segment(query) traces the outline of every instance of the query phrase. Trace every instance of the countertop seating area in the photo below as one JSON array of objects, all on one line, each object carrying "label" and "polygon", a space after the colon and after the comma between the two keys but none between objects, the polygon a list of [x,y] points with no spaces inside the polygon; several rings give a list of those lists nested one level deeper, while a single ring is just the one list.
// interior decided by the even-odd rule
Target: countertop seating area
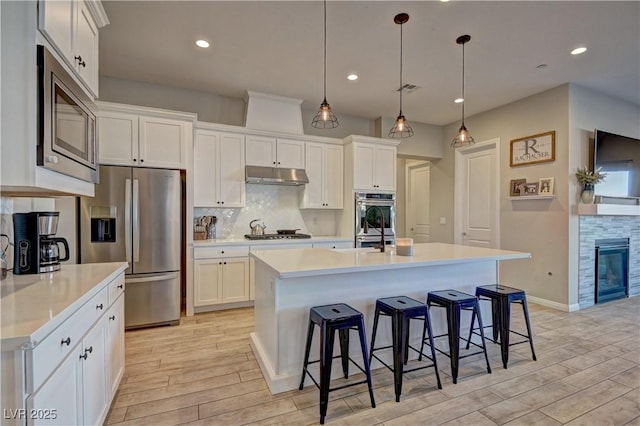
[{"label": "countertop seating area", "polygon": [[[458,383],[453,385],[449,367],[440,369],[443,389],[437,388],[435,375],[430,367],[404,376],[401,401],[396,403],[393,376],[385,367],[371,371],[377,408],[372,409],[366,384],[330,393],[326,424],[374,425],[437,424],[475,425],[507,424],[511,425],[540,424],[637,425],[640,421],[640,336],[637,329],[640,316],[640,296],[612,302],[571,313],[563,312],[529,303],[529,312],[538,361],[532,361],[530,346],[526,344],[510,347],[508,370],[503,368],[500,345],[488,344],[487,348],[493,373],[487,375],[483,357],[461,365]],[[124,422],[168,425],[175,424],[318,424],[318,390],[312,386],[271,395],[251,349],[249,335],[254,329],[253,307],[201,314],[183,319],[180,326],[126,332],[126,371],[107,420],[108,425]],[[523,315],[512,315],[512,327],[525,327]],[[440,365],[447,366],[448,359],[437,354]]]}]

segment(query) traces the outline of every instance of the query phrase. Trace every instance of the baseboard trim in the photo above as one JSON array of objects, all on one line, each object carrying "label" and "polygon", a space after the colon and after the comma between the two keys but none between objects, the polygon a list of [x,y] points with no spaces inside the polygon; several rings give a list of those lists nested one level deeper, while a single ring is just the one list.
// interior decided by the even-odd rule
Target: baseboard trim
[{"label": "baseboard trim", "polygon": [[580,306],[578,303],[569,305],[560,303],[537,297],[533,296],[527,295],[527,298],[530,302],[566,312],[572,312],[580,310]]}]

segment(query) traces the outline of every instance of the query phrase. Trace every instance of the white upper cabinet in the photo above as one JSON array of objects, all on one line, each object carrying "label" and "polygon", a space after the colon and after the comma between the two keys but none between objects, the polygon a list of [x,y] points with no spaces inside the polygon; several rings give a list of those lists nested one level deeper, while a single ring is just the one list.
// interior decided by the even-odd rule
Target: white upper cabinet
[{"label": "white upper cabinet", "polygon": [[353,174],[354,190],[369,190],[392,191],[396,190],[396,146],[379,145],[362,143],[353,143]]},{"label": "white upper cabinet", "polygon": [[305,185],[304,195],[302,199],[301,208],[334,209],[343,209],[343,147],[339,145],[306,142],[306,171],[309,178],[309,183]]},{"label": "white upper cabinet", "polygon": [[94,97],[98,96],[98,56],[99,43],[98,28],[106,25],[108,21],[100,2],[77,0],[60,0],[50,1],[40,0],[39,5],[39,29],[46,38],[57,51],[61,57],[77,75],[78,79]]},{"label": "white upper cabinet", "polygon": [[99,46],[98,29],[85,2],[76,2],[78,9],[76,16],[77,21],[76,26],[75,41],[73,53],[73,60],[79,75],[94,95],[98,97],[99,83],[98,79],[99,73],[98,58]]},{"label": "white upper cabinet", "polygon": [[[98,116],[99,164],[119,165],[162,168],[186,169],[187,161],[187,147],[191,147],[193,120],[189,119],[191,114],[171,113],[143,114],[149,111],[141,110],[141,114],[136,113],[135,107],[125,106],[112,106],[114,104],[100,103]],[[174,118],[176,114],[184,115],[185,117]]]},{"label": "white upper cabinet", "polygon": [[245,203],[244,154],[244,135],[211,131],[202,129],[198,129],[195,136],[194,147],[194,207],[244,207]]},{"label": "white upper cabinet", "polygon": [[259,136],[246,136],[246,165],[273,167],[294,168],[305,169],[305,142],[296,140]]}]

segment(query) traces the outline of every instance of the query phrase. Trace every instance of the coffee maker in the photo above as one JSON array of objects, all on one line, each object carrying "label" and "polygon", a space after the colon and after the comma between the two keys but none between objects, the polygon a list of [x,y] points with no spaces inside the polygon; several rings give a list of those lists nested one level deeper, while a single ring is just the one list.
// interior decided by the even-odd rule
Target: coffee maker
[{"label": "coffee maker", "polygon": [[[14,266],[13,271],[15,275],[45,273],[60,270],[60,261],[69,260],[69,247],[65,238],[54,237],[57,231],[59,212],[31,212],[29,213],[13,213],[14,235]],[[64,246],[65,255],[61,259],[59,244]]]}]

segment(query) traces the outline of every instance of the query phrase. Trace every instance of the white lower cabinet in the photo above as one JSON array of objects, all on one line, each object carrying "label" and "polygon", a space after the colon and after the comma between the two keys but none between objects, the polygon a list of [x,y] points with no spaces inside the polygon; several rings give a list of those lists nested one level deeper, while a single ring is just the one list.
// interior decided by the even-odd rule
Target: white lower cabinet
[{"label": "white lower cabinet", "polygon": [[46,425],[50,424],[65,425],[79,425],[83,423],[82,418],[83,413],[82,406],[82,366],[79,356],[82,344],[78,344],[72,352],[61,364],[53,375],[43,384],[41,388],[27,399],[26,408],[28,412],[41,414],[30,420],[33,425]]},{"label": "white lower cabinet", "polygon": [[[240,249],[216,249],[199,254],[199,250],[195,251],[197,257],[204,255],[215,256],[210,258],[195,258],[194,263],[194,307],[228,303],[249,301],[249,268],[248,247]],[[245,257],[232,257],[238,252],[243,253]],[[229,253],[229,257],[225,256],[225,251]]]},{"label": "white lower cabinet", "polygon": [[108,391],[110,391],[110,395],[114,395],[118,387],[125,368],[124,323],[124,295],[120,294],[116,301],[111,307],[107,313],[107,345],[108,353],[107,357],[108,377]]},{"label": "white lower cabinet", "polygon": [[83,420],[82,424],[91,425],[99,424],[105,419],[109,406],[107,402],[107,374],[106,353],[108,350],[106,343],[107,318],[104,316],[85,337],[82,341],[81,346],[81,352],[79,356],[82,379],[82,408]]},{"label": "white lower cabinet", "polygon": [[[124,371],[124,274],[120,275],[111,281],[36,346],[26,351],[25,385],[26,389],[26,425],[94,425],[103,423]],[[54,362],[45,362],[50,358]]]},{"label": "white lower cabinet", "polygon": [[314,242],[313,244],[313,248],[322,248],[333,249],[352,248],[353,246],[353,242],[344,241],[341,241],[337,242]]},{"label": "white lower cabinet", "polygon": [[109,407],[107,400],[106,365],[105,361],[107,320],[105,316],[93,327],[63,362],[34,394],[28,398],[27,404],[30,420],[36,425],[46,425],[50,424],[65,425],[78,424],[93,425],[101,423],[105,418]]}]

